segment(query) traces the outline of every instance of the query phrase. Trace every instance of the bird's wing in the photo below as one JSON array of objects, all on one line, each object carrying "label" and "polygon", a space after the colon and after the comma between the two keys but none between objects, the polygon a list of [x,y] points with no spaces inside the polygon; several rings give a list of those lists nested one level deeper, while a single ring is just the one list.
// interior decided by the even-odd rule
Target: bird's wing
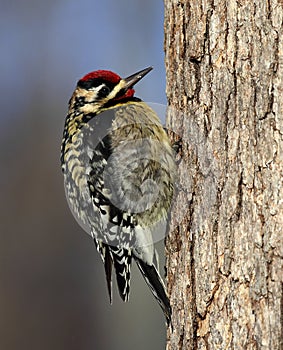
[{"label": "bird's wing", "polygon": [[109,178],[111,170],[108,160],[112,153],[111,148],[109,135],[106,135],[97,145],[94,151],[89,153],[90,157],[89,162],[90,169],[88,179],[88,187],[91,195],[93,207],[93,214],[90,220],[90,224],[93,238],[104,264],[110,301],[112,301],[112,267],[114,263],[119,292],[122,299],[127,302],[129,296],[130,284],[131,249],[133,234],[132,216],[128,213],[123,212],[119,207],[114,205],[111,193],[111,182]]}]

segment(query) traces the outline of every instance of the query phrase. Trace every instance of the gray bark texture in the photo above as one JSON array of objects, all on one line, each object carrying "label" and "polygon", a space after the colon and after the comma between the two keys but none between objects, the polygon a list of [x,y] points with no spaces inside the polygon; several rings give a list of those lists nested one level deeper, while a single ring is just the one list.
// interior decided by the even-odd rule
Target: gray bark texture
[{"label": "gray bark texture", "polygon": [[167,126],[173,141],[181,139],[181,144],[178,150],[179,176],[178,193],[172,213],[170,232],[166,240],[167,282],[173,312],[172,319],[172,329],[168,329],[167,350],[188,349],[264,349],[283,350],[283,112],[283,0],[165,0],[165,53],[168,105]]}]

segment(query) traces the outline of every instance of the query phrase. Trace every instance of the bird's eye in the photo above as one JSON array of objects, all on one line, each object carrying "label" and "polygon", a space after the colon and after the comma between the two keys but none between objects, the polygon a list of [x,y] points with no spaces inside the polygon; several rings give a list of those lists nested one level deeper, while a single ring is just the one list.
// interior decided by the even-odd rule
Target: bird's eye
[{"label": "bird's eye", "polygon": [[103,86],[99,91],[99,97],[103,98],[107,96],[109,94],[110,90],[108,86]]}]

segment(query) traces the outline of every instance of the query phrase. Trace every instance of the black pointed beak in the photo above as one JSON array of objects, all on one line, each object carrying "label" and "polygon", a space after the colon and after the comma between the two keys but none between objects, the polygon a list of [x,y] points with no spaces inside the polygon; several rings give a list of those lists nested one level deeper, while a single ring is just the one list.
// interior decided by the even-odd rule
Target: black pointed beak
[{"label": "black pointed beak", "polygon": [[147,74],[153,69],[153,67],[149,67],[147,68],[142,70],[136,73],[131,75],[129,77],[122,79],[126,82],[126,86],[125,84],[124,88],[126,90],[130,88],[131,88]]}]

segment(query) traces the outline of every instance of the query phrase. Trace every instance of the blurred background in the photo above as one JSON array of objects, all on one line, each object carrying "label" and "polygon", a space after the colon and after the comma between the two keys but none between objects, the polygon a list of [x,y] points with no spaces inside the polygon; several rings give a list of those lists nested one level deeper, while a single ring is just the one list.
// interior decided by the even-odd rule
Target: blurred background
[{"label": "blurred background", "polygon": [[60,168],[60,145],[67,104],[78,79],[89,71],[100,69],[110,69],[125,77],[152,64],[154,70],[136,86],[136,95],[142,97],[145,101],[165,104],[165,78],[163,50],[163,4],[161,0],[106,0],[102,1],[84,0],[0,0],[1,7],[0,16],[0,68],[1,109],[0,122],[0,217],[0,350],[51,350],[155,349],[165,349],[165,327],[163,315],[136,267],[133,267],[130,301],[127,305],[122,303],[114,285],[114,305],[110,307],[107,293],[103,266],[90,237],[84,233],[71,214],[64,194],[63,179]]}]

